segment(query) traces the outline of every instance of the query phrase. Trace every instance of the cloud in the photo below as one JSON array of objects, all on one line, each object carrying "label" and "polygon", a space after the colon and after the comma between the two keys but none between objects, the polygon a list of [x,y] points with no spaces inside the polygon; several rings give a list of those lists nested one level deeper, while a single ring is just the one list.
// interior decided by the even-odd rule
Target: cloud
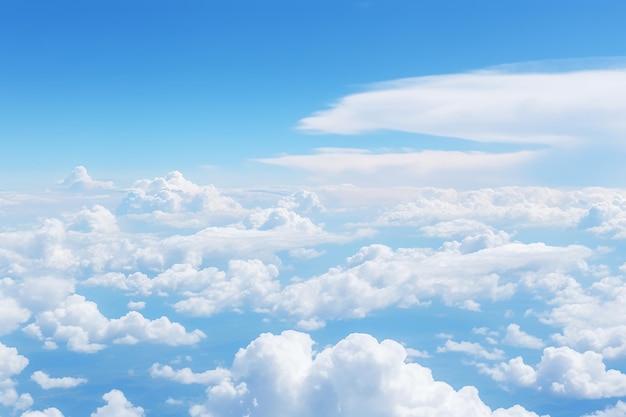
[{"label": "cloud", "polygon": [[56,309],[39,313],[35,321],[24,328],[26,333],[41,340],[66,342],[69,350],[86,353],[94,353],[105,348],[108,342],[124,344],[135,344],[141,342],[148,342],[174,346],[195,344],[207,336],[200,330],[187,331],[181,324],[172,322],[165,316],[150,321],[135,310],[118,319],[109,319],[102,315],[94,302],[88,301],[82,295],[74,294],[69,296]]},{"label": "cloud", "polygon": [[326,273],[287,285],[273,301],[275,313],[283,313],[303,319],[307,324],[312,318],[316,324],[322,320],[364,317],[374,310],[386,308],[393,305],[406,307],[423,305],[431,299],[441,299],[446,305],[474,309],[478,308],[477,300],[497,301],[509,298],[515,293],[522,273],[557,270],[578,270],[584,266],[579,262],[593,253],[582,246],[554,247],[541,244],[526,244],[511,241],[507,233],[487,231],[483,234],[468,237],[460,241],[445,242],[438,250],[423,248],[400,248],[395,251],[384,245],[376,244],[364,247],[356,254],[348,259],[348,265],[331,268]]},{"label": "cloud", "polygon": [[486,350],[483,346],[478,343],[474,343],[465,341],[460,342],[456,342],[452,340],[447,340],[443,346],[437,348],[437,353],[454,352],[460,352],[468,354],[472,356],[490,360],[497,360],[502,359],[504,355],[504,351],[496,348],[491,351]]},{"label": "cloud", "polygon": [[583,143],[591,143],[595,146],[620,146],[621,139],[626,133],[626,125],[623,121],[626,108],[621,96],[626,87],[626,70],[622,68],[562,72],[549,72],[510,73],[494,70],[397,80],[374,85],[372,90],[343,97],[329,109],[321,111],[301,120],[298,127],[302,130],[321,133],[358,134],[378,130],[391,130],[465,139],[480,142],[493,142],[558,146],[570,146]]},{"label": "cloud", "polygon": [[620,397],[626,395],[626,375],[614,369],[607,370],[601,355],[591,351],[580,353],[568,347],[548,347],[544,349],[540,363],[534,368],[525,364],[522,358],[518,357],[491,367],[478,363],[479,370],[483,373],[490,375],[494,380],[521,386],[532,386],[543,391],[548,391],[556,395],[574,398],[594,399],[612,397]]},{"label": "cloud", "polygon": [[373,224],[380,226],[402,226],[411,225],[425,227],[424,231],[433,233],[435,227],[432,223],[443,222],[440,227],[479,225],[471,222],[481,222],[491,226],[502,225],[509,227],[555,227],[570,228],[577,227],[593,205],[602,202],[612,202],[617,204],[626,198],[623,190],[596,188],[585,188],[566,190],[543,187],[511,187],[485,188],[473,190],[459,190],[428,187],[413,190],[410,197],[385,211]]},{"label": "cloud", "polygon": [[126,399],[125,395],[119,390],[114,389],[102,396],[102,398],[108,403],[106,405],[98,408],[96,412],[91,413],[91,417],[145,417],[144,409],[138,406],[136,407]]},{"label": "cloud", "polygon": [[19,394],[15,389],[16,382],[12,377],[19,375],[30,362],[25,356],[19,354],[16,348],[9,347],[0,342],[0,405],[8,406],[12,406],[16,409],[25,409],[31,406],[33,401],[29,394]]},{"label": "cloud", "polygon": [[603,410],[600,410],[590,414],[586,414],[582,417],[623,417],[626,413],[626,403],[621,401],[617,401],[617,402],[614,406],[610,406]]},{"label": "cloud", "polygon": [[[359,184],[376,184],[387,183],[395,185],[403,184],[442,185],[446,186],[457,185],[461,182],[467,185],[501,185],[514,178],[514,169],[523,169],[527,164],[541,155],[541,151],[523,151],[504,153],[490,153],[474,151],[445,151],[435,150],[375,153],[365,150],[357,152],[340,148],[319,148],[315,154],[297,155],[287,155],[271,158],[254,159],[256,162],[312,172],[318,182],[338,181]],[[471,181],[466,177],[471,174]]]},{"label": "cloud", "polygon": [[245,212],[239,203],[232,198],[224,195],[213,185],[198,185],[188,180],[178,171],[172,171],[164,177],[159,177],[152,180],[140,180],[131,188],[118,207],[117,214],[136,219],[167,224],[171,226],[182,227],[193,227],[206,226],[212,221],[217,221],[239,217]]},{"label": "cloud", "polygon": [[525,364],[522,357],[517,357],[506,362],[502,362],[492,367],[489,367],[484,364],[477,364],[478,368],[480,372],[488,375],[497,382],[501,382],[507,384],[511,384],[521,386],[531,386],[535,385],[537,378],[536,372],[534,368]]},{"label": "cloud", "polygon": [[35,382],[42,388],[45,390],[59,388],[67,389],[76,387],[87,382],[86,378],[63,377],[59,378],[52,378],[47,374],[41,371],[36,371],[31,375],[31,379]]},{"label": "cloud", "polygon": [[64,416],[59,409],[52,407],[50,408],[45,409],[42,411],[27,411],[22,414],[21,413],[21,417],[64,417]]},{"label": "cloud", "polygon": [[0,336],[8,334],[12,332],[19,327],[20,324],[23,323],[29,319],[31,314],[29,310],[22,307],[17,299],[9,296],[5,295],[3,289],[13,289],[15,286],[15,282],[9,278],[0,279],[0,317],[3,317],[0,321]]},{"label": "cloud", "polygon": [[114,186],[112,181],[101,181],[95,180],[88,174],[87,169],[83,166],[77,166],[64,180],[56,181],[56,183],[75,191],[82,191],[104,189],[112,189]]},{"label": "cloud", "polygon": [[579,353],[567,347],[547,347],[544,351],[541,361],[537,368],[537,380],[541,387],[548,389],[557,394],[580,398],[591,398],[618,397],[626,395],[626,375],[616,370],[611,369],[607,370],[600,354],[590,351]]},{"label": "cloud", "polygon": [[399,343],[391,340],[378,341],[368,334],[353,334],[316,354],[311,350],[314,342],[307,334],[286,330],[279,335],[263,334],[237,353],[230,370],[232,374],[207,389],[207,402],[190,407],[191,417],[217,417],[231,415],[246,415],[282,417],[298,415],[304,417],[337,414],[362,417],[386,415],[392,417],[434,415],[488,417],[529,417],[537,415],[518,406],[493,411],[480,400],[476,388],[469,386],[456,390],[444,382],[434,380],[430,370],[418,364],[406,362],[407,352]]},{"label": "cloud", "polygon": [[541,318],[542,322],[555,326],[563,327],[561,333],[552,334],[552,338],[560,344],[580,350],[592,350],[600,353],[607,358],[620,358],[626,356],[626,284],[623,278],[617,277],[606,277],[594,283],[587,290],[577,287],[561,295],[553,302],[556,306],[546,315]]},{"label": "cloud", "polygon": [[222,380],[230,376],[230,372],[227,370],[222,368],[218,368],[214,370],[210,370],[199,373],[195,373],[189,368],[184,368],[176,370],[169,366],[156,363],[150,367],[150,375],[154,378],[165,378],[184,384],[203,384],[207,385],[219,383]]},{"label": "cloud", "polygon": [[543,348],[545,344],[541,339],[531,335],[521,330],[519,325],[512,323],[507,328],[507,333],[502,341],[507,344],[514,346],[535,349],[539,349]]}]

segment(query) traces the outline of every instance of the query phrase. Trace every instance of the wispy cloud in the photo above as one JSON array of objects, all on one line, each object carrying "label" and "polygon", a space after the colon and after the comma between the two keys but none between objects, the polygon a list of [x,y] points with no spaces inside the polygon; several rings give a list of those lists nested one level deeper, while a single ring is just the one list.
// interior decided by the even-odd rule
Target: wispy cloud
[{"label": "wispy cloud", "polygon": [[344,134],[357,134],[379,130],[391,130],[465,139],[473,141],[558,146],[571,146],[577,144],[620,145],[620,140],[626,132],[626,103],[623,98],[626,87],[626,68],[613,68],[542,73],[538,72],[516,73],[494,70],[403,79],[374,85],[372,90],[343,97],[326,110],[319,111],[299,121],[298,129],[310,132]]}]

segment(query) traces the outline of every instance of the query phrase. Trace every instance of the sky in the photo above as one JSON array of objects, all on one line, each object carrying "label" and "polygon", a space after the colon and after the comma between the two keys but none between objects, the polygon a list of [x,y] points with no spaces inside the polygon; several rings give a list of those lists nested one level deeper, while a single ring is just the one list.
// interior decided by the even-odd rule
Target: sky
[{"label": "sky", "polygon": [[618,1],[299,0],[295,1],[7,1],[0,6],[0,417],[161,416],[222,417],[338,416],[615,417],[626,415],[626,168],[626,100],[625,3]]}]

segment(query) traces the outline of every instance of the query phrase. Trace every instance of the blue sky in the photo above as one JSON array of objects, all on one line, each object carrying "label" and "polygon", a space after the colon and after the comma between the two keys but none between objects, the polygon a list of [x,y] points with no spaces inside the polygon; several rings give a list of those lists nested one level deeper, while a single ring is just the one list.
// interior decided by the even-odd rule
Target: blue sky
[{"label": "blue sky", "polygon": [[165,169],[179,169],[182,163],[196,174],[200,165],[240,165],[250,158],[269,157],[286,152],[309,152],[316,147],[420,147],[420,137],[371,134],[364,137],[331,135],[310,137],[294,129],[299,120],[350,93],[361,91],[370,83],[416,76],[459,73],[504,64],[543,60],[623,56],[621,17],[624,6],[620,1],[592,2],[440,2],[424,1],[358,2],[354,1],[190,2],[56,2],[52,4],[34,1],[25,3],[9,2],[3,5],[1,31],[3,64],[0,75],[3,93],[1,134],[9,148],[1,163],[13,170],[25,170],[18,176],[24,180],[33,176],[32,169],[58,175],[65,174],[67,166],[85,165],[105,176],[113,177],[108,160],[115,160],[116,171],[158,174]]},{"label": "blue sky", "polygon": [[624,181],[626,95],[625,4],[619,1],[212,1],[8,1],[0,8],[0,415],[24,417],[190,416],[195,417],[344,416],[617,417],[626,414],[626,188]]}]

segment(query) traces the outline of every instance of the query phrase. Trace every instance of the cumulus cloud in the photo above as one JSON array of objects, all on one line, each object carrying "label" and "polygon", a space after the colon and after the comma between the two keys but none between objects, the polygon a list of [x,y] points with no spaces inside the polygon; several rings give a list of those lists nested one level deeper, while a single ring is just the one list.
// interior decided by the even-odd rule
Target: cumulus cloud
[{"label": "cumulus cloud", "polygon": [[546,347],[543,352],[541,360],[535,368],[525,364],[522,358],[518,357],[491,367],[482,364],[478,365],[480,371],[491,376],[494,380],[521,386],[533,386],[539,390],[548,391],[554,394],[567,397],[592,399],[612,397],[620,397],[626,395],[626,375],[614,369],[607,369],[600,354],[590,351],[580,353],[568,347]]},{"label": "cumulus cloud", "polygon": [[626,413],[626,404],[622,401],[618,401],[614,406],[610,406],[603,410],[600,410],[590,414],[586,414],[582,417],[623,417]]},{"label": "cumulus cloud", "polygon": [[63,180],[57,181],[56,183],[75,191],[83,191],[97,189],[112,189],[114,186],[112,181],[103,181],[95,180],[88,174],[87,169],[83,166],[78,166]]},{"label": "cumulus cloud", "polygon": [[207,225],[211,220],[218,220],[239,217],[243,214],[244,210],[239,203],[232,198],[224,195],[213,185],[198,185],[184,178],[183,174],[177,171],[169,172],[165,177],[159,177],[152,180],[140,180],[129,191],[117,209],[117,213],[121,215],[128,215],[135,218],[177,226],[183,227]]},{"label": "cumulus cloud", "polygon": [[586,290],[579,287],[562,295],[552,303],[557,305],[541,320],[546,323],[563,328],[561,332],[552,335],[553,339],[559,343],[582,351],[591,350],[601,353],[606,358],[618,358],[626,356],[626,284],[622,277],[607,277],[593,284]]},{"label": "cumulus cloud", "polygon": [[531,335],[521,330],[520,326],[516,324],[512,323],[507,328],[507,333],[502,341],[507,344],[514,346],[535,349],[539,349],[543,348],[545,344],[541,339]]},{"label": "cumulus cloud", "polygon": [[29,310],[22,307],[17,299],[4,294],[3,288],[8,289],[13,289],[15,285],[14,281],[9,278],[0,279],[0,317],[3,317],[0,321],[0,336],[8,334],[12,332],[18,328],[20,324],[25,322],[29,319],[31,314]]},{"label": "cumulus cloud", "polygon": [[95,412],[91,413],[91,417],[145,417],[144,409],[138,406],[134,406],[131,402],[127,400],[123,392],[114,389],[102,396],[102,398],[108,403],[106,405],[98,408]]},{"label": "cumulus cloud", "polygon": [[207,402],[190,407],[191,417],[199,417],[253,414],[257,416],[316,416],[340,413],[346,416],[428,416],[432,415],[490,417],[529,417],[537,415],[518,406],[493,411],[479,399],[477,388],[466,386],[457,391],[444,382],[434,380],[430,370],[418,364],[406,362],[407,352],[399,343],[391,340],[378,341],[367,334],[353,334],[316,354],[311,350],[314,342],[307,334],[287,330],[279,335],[263,334],[237,353],[230,370],[232,374],[207,389]]},{"label": "cumulus cloud", "polygon": [[6,346],[0,342],[0,405],[8,406],[12,406],[17,409],[25,409],[31,406],[33,401],[29,394],[19,394],[15,389],[16,381],[12,378],[20,374],[30,361],[24,356],[19,354],[16,348]]},{"label": "cumulus cloud", "polygon": [[26,333],[41,340],[57,342],[65,342],[69,350],[86,353],[93,353],[105,348],[108,342],[124,344],[135,344],[141,342],[157,343],[175,346],[196,344],[206,336],[201,330],[194,330],[189,332],[179,323],[171,322],[166,316],[153,320],[149,320],[135,310],[118,319],[109,319],[102,315],[94,302],[88,301],[82,295],[74,294],[67,297],[56,309],[39,313],[35,321],[24,328]]},{"label": "cumulus cloud", "polygon": [[42,388],[45,390],[59,388],[67,389],[76,387],[87,382],[87,378],[79,378],[69,377],[53,378],[49,376],[49,375],[42,371],[36,371],[31,375],[31,379],[35,382]]},{"label": "cumulus cloud", "polygon": [[534,368],[525,364],[522,357],[517,357],[506,362],[502,362],[492,367],[489,367],[481,363],[477,364],[479,371],[488,375],[497,382],[501,382],[507,384],[511,384],[521,386],[531,386],[535,385],[537,378],[536,372]]},{"label": "cumulus cloud", "polygon": [[308,320],[319,320],[364,317],[371,311],[395,305],[402,306],[420,305],[434,298],[440,299],[447,305],[477,310],[477,300],[497,301],[509,298],[515,293],[522,271],[577,270],[582,267],[581,260],[591,255],[591,250],[580,246],[553,247],[542,244],[523,244],[519,242],[512,242],[507,234],[488,231],[484,234],[470,236],[462,241],[445,242],[439,250],[415,248],[401,248],[394,251],[386,246],[377,244],[364,247],[355,255],[349,258],[347,267],[334,267],[324,274],[286,286],[275,299],[273,310]]},{"label": "cumulus cloud", "polygon": [[444,229],[452,227],[480,227],[479,222],[492,226],[503,225],[510,227],[557,227],[570,228],[577,227],[593,205],[602,202],[614,202],[626,199],[626,194],[621,190],[590,188],[567,190],[539,187],[501,187],[497,188],[484,188],[466,191],[452,189],[432,188],[422,188],[413,190],[411,197],[387,210],[374,222],[378,226],[402,226],[411,225],[423,227],[426,233],[433,233],[436,229],[433,223],[438,223]]}]

